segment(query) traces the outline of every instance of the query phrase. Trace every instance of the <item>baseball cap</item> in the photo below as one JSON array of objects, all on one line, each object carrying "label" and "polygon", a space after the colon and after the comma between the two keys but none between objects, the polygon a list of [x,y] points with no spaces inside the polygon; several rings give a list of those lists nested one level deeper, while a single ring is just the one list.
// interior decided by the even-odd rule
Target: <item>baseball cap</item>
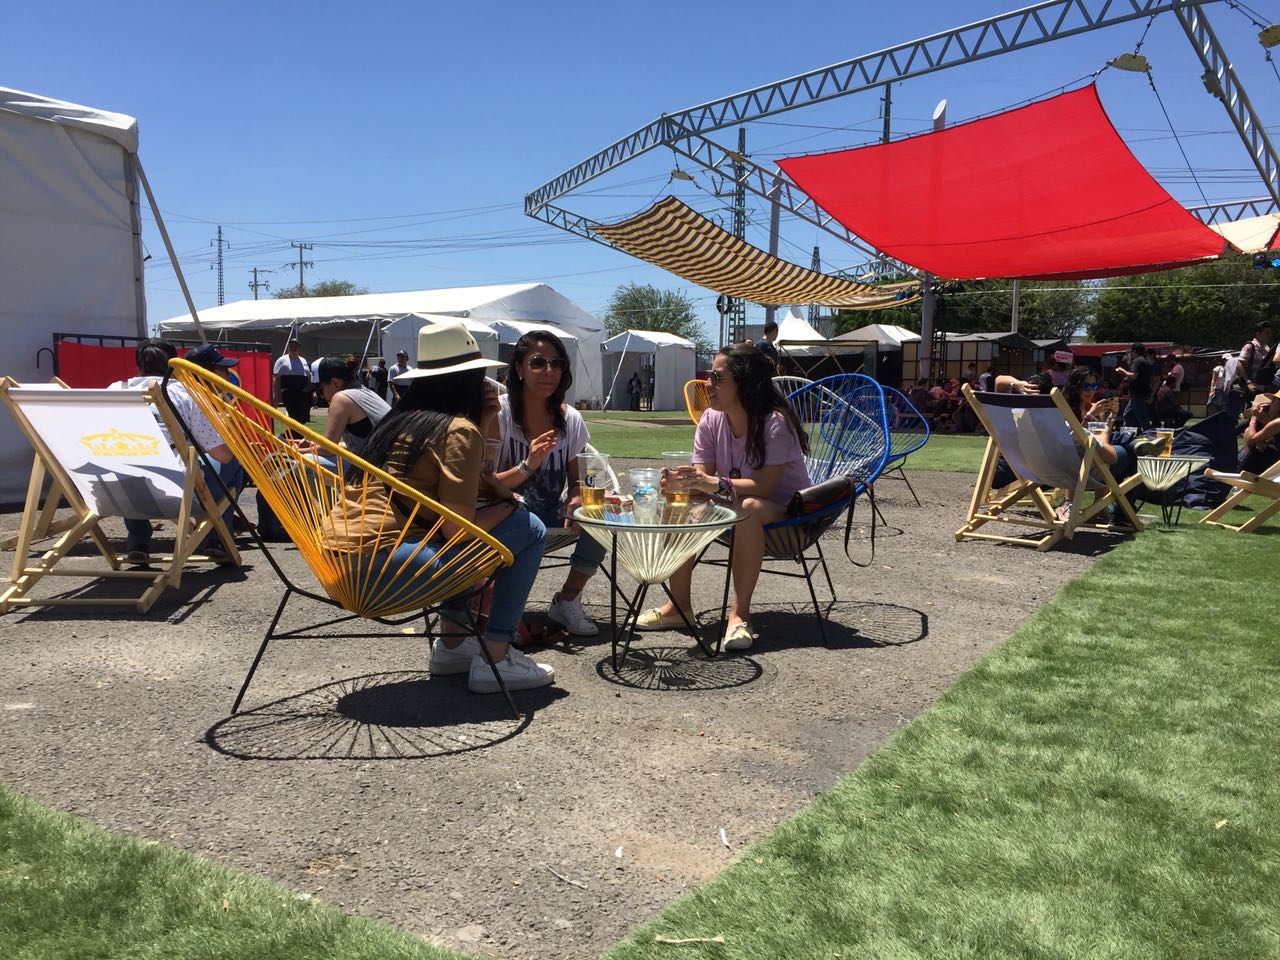
[{"label": "baseball cap", "polygon": [[220,353],[214,345],[209,343],[202,343],[188,350],[184,355],[184,359],[196,364],[207,368],[212,367],[230,367],[239,364],[239,359],[227,357]]}]

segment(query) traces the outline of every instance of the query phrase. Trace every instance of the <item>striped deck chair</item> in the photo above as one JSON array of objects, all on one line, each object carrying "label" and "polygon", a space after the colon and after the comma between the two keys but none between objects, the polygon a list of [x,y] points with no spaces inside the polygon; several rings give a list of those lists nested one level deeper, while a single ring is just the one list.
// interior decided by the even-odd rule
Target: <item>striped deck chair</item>
[{"label": "striped deck chair", "polygon": [[[159,398],[159,385],[127,390],[68,388],[62,384],[27,386],[7,378],[0,379],[0,398],[36,451],[9,584],[0,591],[0,614],[18,607],[38,605],[128,605],[145,614],[167,588],[177,588],[188,564],[214,562],[194,551],[210,535],[218,536],[232,564],[240,563],[237,548],[221,517],[228,502],[206,487],[195,446],[190,445],[170,407]],[[176,524],[173,554],[153,557],[151,567],[127,569],[99,524],[107,517],[166,520]],[[32,588],[46,576],[134,581],[145,587],[140,595],[123,598],[80,596],[32,597]],[[66,561],[73,548],[88,538],[108,564],[88,566]],[[28,556],[35,541],[54,533],[61,534],[37,559]],[[55,522],[51,514],[64,501],[73,516]],[[51,481],[44,505],[39,501],[46,477]]]},{"label": "striped deck chair", "polygon": [[[1096,442],[1084,429],[1057,388],[1049,396],[974,392],[967,384],[961,389],[989,436],[965,524],[955,534],[957,540],[980,539],[1034,547],[1042,552],[1081,529],[1127,532],[1144,529],[1125,494],[1142,482],[1137,473],[1119,483],[1099,455]],[[1073,508],[1065,521],[1058,518],[1042,487],[1073,490]],[[1002,455],[1017,481],[992,499],[991,487],[998,456]],[[1119,506],[1129,526],[1093,522],[1094,518],[1115,505]],[[993,532],[997,529],[1027,529],[1024,535]],[[1094,501],[1085,507],[1085,493],[1094,492]]]},{"label": "striped deck chair", "polygon": [[[180,359],[170,360],[170,376],[184,387],[227,443],[276,515],[324,593],[295,586],[263,544],[264,555],[284,585],[284,592],[231,709],[236,714],[272,638],[305,636],[307,628],[275,632],[290,599],[296,594],[347,612],[321,624],[327,627],[361,617],[392,625],[434,613],[445,599],[480,588],[498,567],[512,563],[511,552],[488,533],[390,475],[204,369]],[[398,562],[335,546],[348,530],[359,529],[372,513],[379,530],[395,535],[397,544],[419,542],[419,546]],[[437,560],[424,574],[406,582],[395,574],[430,546]],[[310,442],[321,456],[300,451],[296,445],[276,434],[285,432]],[[492,660],[489,664],[514,716],[520,716]],[[457,531],[448,535],[442,526],[448,520]],[[408,613],[413,616],[399,620],[390,619]]]}]

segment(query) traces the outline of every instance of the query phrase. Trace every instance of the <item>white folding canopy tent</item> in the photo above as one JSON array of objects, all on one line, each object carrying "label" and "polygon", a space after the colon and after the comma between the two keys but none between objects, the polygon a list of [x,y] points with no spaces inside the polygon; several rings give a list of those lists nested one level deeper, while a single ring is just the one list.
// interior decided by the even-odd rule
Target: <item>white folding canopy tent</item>
[{"label": "white folding canopy tent", "polygon": [[[38,351],[50,349],[54,332],[133,337],[146,336],[146,324],[138,199],[137,124],[134,118],[0,87],[0,255],[0,327],[5,353],[0,372],[22,382],[47,381],[53,374],[51,362],[38,366]],[[12,418],[0,414],[0,504],[21,501],[31,474],[32,452]]]},{"label": "white folding canopy tent", "polygon": [[833,341],[875,342],[880,350],[900,350],[903,342],[915,342],[921,340],[920,335],[902,326],[872,323],[833,338]]},{"label": "white folding canopy tent", "polygon": [[[410,314],[450,317],[476,321],[496,330],[498,322],[551,328],[568,333],[593,357],[603,336],[603,327],[591,314],[543,283],[522,283],[355,295],[343,297],[243,300],[199,311],[202,324],[211,338],[225,332],[255,331],[254,339],[266,339],[281,349],[290,327],[297,322],[304,355],[327,342],[336,346],[340,338],[347,337],[345,350],[359,352],[368,336],[371,320],[385,327]],[[599,394],[598,372],[581,363],[574,367],[575,383],[568,397],[570,401]],[[192,330],[192,318],[180,315],[158,325],[162,334],[178,334]]]},{"label": "white folding canopy tent", "polygon": [[639,330],[626,330],[601,343],[602,361],[602,379],[606,386],[606,409],[628,409],[629,401],[626,385],[633,375],[639,372],[642,383],[646,383],[649,372],[653,373],[653,393],[652,410],[675,410],[684,408],[683,389],[686,382],[694,378],[696,369],[695,346],[692,342],[669,333]]}]

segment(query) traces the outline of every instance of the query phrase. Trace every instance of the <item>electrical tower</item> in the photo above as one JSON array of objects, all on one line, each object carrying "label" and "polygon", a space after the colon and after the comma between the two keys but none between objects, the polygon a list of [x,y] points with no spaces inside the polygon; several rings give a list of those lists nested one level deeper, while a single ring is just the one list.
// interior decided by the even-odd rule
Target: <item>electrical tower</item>
[{"label": "electrical tower", "polygon": [[225,304],[224,287],[224,269],[223,250],[224,244],[228,249],[231,245],[222,238],[222,228],[219,224],[217,228],[216,240],[211,241],[211,245],[216,245],[217,250],[216,257],[217,289],[217,302],[219,306]]},{"label": "electrical tower", "polygon": [[[746,127],[740,127],[738,133],[738,144],[737,155],[733,161],[735,187],[733,195],[733,235],[740,240],[745,240],[746,222],[746,192],[745,188],[746,172],[744,161],[746,154]],[[745,299],[734,297],[730,299],[728,313],[728,342],[739,342],[744,339],[746,322],[746,304]]]},{"label": "electrical tower", "polygon": [[305,295],[304,270],[307,267],[314,267],[314,261],[304,260],[304,252],[313,249],[313,245],[308,243],[291,242],[291,247],[298,249],[298,262],[286,264],[290,268],[296,268],[298,271],[298,291],[300,296]]},{"label": "electrical tower", "polygon": [[255,300],[259,299],[258,292],[259,288],[270,289],[269,281],[263,280],[259,282],[258,275],[260,273],[267,274],[273,272],[272,270],[254,267],[252,270],[253,280],[249,285],[253,292]]}]

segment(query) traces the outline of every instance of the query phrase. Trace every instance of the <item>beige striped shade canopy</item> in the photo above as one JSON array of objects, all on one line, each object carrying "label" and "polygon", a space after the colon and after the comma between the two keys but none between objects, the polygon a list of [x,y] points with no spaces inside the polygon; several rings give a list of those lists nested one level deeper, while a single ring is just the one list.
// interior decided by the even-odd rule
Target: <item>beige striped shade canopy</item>
[{"label": "beige striped shade canopy", "polygon": [[622,250],[703,287],[763,305],[811,304],[849,309],[878,309],[918,300],[919,284],[913,281],[873,286],[831,276],[782,260],[738,238],[701,215],[673,196],[666,196],[637,215],[614,224],[593,226],[593,232]]}]

